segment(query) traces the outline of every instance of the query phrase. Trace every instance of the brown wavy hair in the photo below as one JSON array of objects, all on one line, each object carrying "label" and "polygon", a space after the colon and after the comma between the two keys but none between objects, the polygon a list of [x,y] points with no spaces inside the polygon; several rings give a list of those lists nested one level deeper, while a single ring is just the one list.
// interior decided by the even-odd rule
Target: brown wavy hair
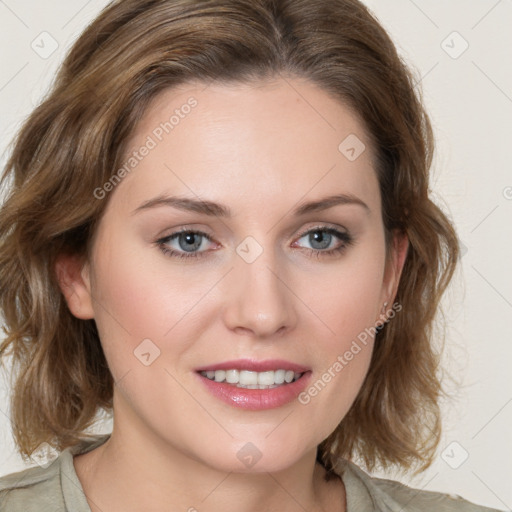
[{"label": "brown wavy hair", "polygon": [[353,110],[362,121],[373,144],[388,249],[393,229],[406,234],[410,243],[395,301],[401,303],[402,311],[378,332],[369,371],[352,407],[333,433],[318,446],[317,459],[333,477],[335,459],[360,457],[369,471],[378,466],[425,469],[432,463],[441,433],[439,401],[443,391],[439,378],[440,351],[435,347],[434,322],[440,299],[453,274],[458,258],[458,241],[450,221],[429,197],[429,172],[433,155],[433,134],[413,72],[400,57],[389,36],[366,7],[357,0],[117,0],[108,5],[78,39],[64,61],[46,98],[27,119],[15,140],[0,182],[6,194],[0,213],[0,297],[6,336],[0,347],[0,356],[12,354],[14,382],[11,406],[12,429],[19,453],[28,456],[44,441],[59,450],[85,439],[98,411],[112,411],[113,382],[93,320],[80,320],[71,314],[59,287],[55,269],[56,256],[65,253],[87,258],[95,228],[109,199],[97,200],[92,192],[110,179],[122,162],[126,142],[151,99],[163,90],[188,82],[249,82],[288,76],[309,80]]}]

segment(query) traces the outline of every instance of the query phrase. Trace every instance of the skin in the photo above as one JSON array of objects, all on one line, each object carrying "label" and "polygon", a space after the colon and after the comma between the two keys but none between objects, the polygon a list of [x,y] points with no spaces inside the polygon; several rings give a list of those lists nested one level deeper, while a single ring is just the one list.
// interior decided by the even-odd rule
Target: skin
[{"label": "skin", "polygon": [[[362,123],[347,107],[304,79],[278,80],[248,84],[192,84],[165,91],[153,100],[129,141],[127,155],[143,145],[155,128],[193,95],[198,105],[107,195],[108,205],[95,234],[90,261],[63,255],[56,264],[59,279],[70,310],[77,318],[94,318],[114,381],[114,429],[106,444],[73,460],[92,512],[152,510],[266,511],[345,510],[346,502],[343,481],[323,482],[324,469],[315,462],[316,446],[334,430],[351,406],[369,368],[373,339],[306,406],[295,400],[279,408],[250,412],[230,406],[212,396],[198,380],[194,370],[200,366],[238,358],[283,359],[311,367],[314,383],[349,347],[358,334],[382,319],[383,302],[393,303],[406,252],[407,240],[396,236],[387,260],[380,193],[372,161],[373,153]],[[143,203],[163,193],[219,202],[231,208],[232,218],[213,217],[164,206],[132,212]],[[206,232],[213,240],[199,239],[204,257],[185,260],[165,255],[155,242],[183,227]],[[349,232],[355,241],[336,256],[323,256],[316,241],[303,233],[320,225]],[[368,205],[346,204],[296,217],[291,212],[297,205],[337,193],[353,194]],[[351,162],[337,148],[350,133],[365,143],[367,150]],[[264,249],[252,264],[237,255],[236,247],[249,235]],[[147,337],[159,348],[161,354],[147,367],[134,354],[134,350]],[[240,462],[236,453],[250,441],[261,453],[261,459],[249,469]],[[166,245],[183,253],[187,242],[175,240]],[[333,235],[328,250],[344,244]]]}]

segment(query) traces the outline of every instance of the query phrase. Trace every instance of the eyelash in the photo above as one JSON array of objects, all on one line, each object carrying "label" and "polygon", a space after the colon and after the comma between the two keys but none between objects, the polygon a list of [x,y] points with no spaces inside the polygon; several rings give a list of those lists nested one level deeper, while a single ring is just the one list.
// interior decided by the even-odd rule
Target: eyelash
[{"label": "eyelash", "polygon": [[[327,257],[333,257],[342,254],[354,241],[353,237],[347,232],[342,232],[334,228],[327,226],[317,226],[306,231],[300,234],[299,239],[309,234],[317,232],[321,232],[333,235],[340,239],[343,243],[340,247],[328,250],[325,250],[302,248],[318,258]],[[166,244],[184,234],[193,234],[202,236],[211,242],[213,241],[210,236],[203,232],[191,229],[184,228],[170,235],[160,239],[155,242],[163,253],[168,256],[183,259],[202,257],[209,251],[197,252],[191,252],[189,253],[176,251],[169,248]]]}]

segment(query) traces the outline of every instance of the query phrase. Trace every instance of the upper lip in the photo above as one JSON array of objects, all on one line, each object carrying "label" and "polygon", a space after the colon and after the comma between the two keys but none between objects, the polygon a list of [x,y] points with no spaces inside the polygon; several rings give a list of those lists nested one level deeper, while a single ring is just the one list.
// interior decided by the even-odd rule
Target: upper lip
[{"label": "upper lip", "polygon": [[281,369],[294,371],[296,373],[303,373],[310,370],[306,367],[292,362],[279,359],[270,359],[261,361],[249,359],[239,359],[208,365],[206,365],[196,369],[197,372],[205,371],[226,370],[234,369],[261,372]]}]

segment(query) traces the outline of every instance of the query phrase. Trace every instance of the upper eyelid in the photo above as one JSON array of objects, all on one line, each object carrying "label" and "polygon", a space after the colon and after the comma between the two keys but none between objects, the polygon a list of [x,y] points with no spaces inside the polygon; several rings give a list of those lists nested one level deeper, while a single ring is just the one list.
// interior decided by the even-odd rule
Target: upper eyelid
[{"label": "upper eyelid", "polygon": [[343,227],[328,223],[324,223],[326,224],[319,224],[315,226],[310,227],[300,231],[298,236],[302,237],[306,234],[310,233],[312,231],[319,230],[317,231],[332,229],[338,231],[342,233],[349,233],[349,230]]}]

